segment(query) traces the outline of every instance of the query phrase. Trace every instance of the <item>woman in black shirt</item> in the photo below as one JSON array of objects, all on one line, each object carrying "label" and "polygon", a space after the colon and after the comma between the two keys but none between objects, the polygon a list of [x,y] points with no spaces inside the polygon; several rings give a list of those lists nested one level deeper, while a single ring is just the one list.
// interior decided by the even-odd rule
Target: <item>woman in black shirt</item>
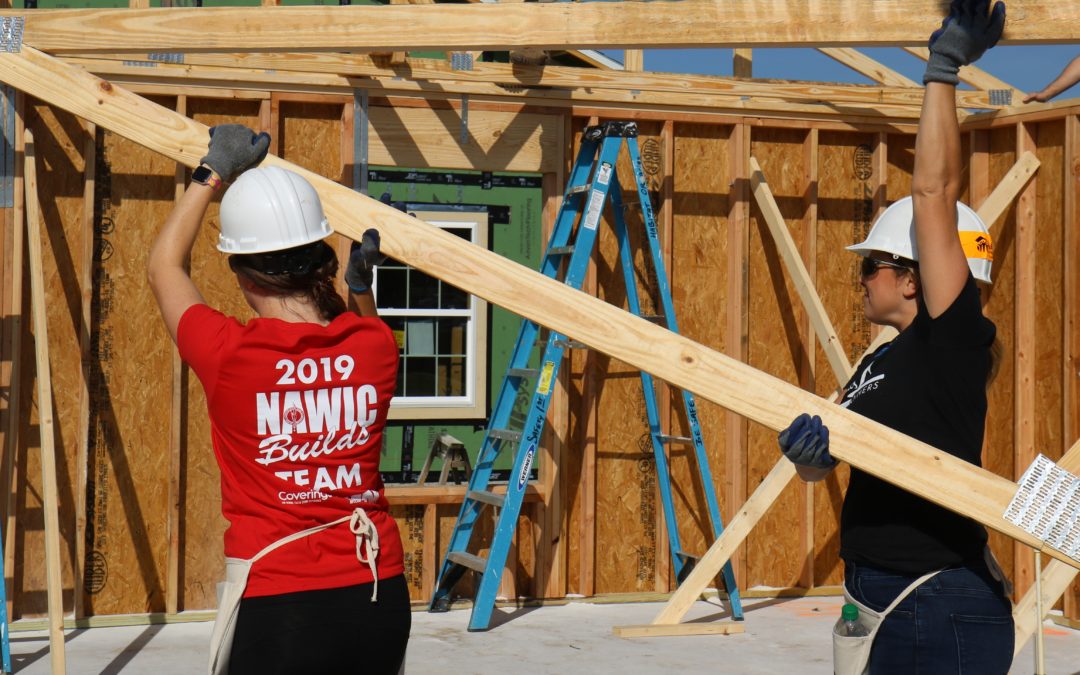
[{"label": "woman in black shirt", "polygon": [[[931,55],[924,78],[926,87],[916,142],[911,198],[894,203],[876,222],[865,242],[848,248],[863,256],[864,314],[873,323],[895,327],[900,335],[862,361],[846,388],[840,405],[979,466],[987,405],[985,390],[993,367],[994,324],[983,316],[976,279],[988,282],[992,246],[985,227],[972,211],[957,201],[961,191],[962,167],[955,97],[958,68],[974,61],[1002,35],[1005,6],[999,2],[991,13],[988,0],[955,0],[941,29],[931,37]],[[987,563],[986,530],[980,525],[853,467],[841,517],[841,556],[845,564],[845,588],[852,598],[879,613],[922,575],[941,570],[906,596],[881,624],[871,652],[870,673],[1006,673],[1011,665],[1014,627],[1004,585]],[[828,432],[817,418],[801,415],[779,436],[780,447],[806,481],[822,480],[836,464],[828,452]]]}]

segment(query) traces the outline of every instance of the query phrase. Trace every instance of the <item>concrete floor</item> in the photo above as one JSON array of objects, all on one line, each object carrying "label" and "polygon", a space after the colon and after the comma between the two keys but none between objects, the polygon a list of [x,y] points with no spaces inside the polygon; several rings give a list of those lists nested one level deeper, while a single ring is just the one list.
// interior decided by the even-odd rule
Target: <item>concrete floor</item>
[{"label": "concrete floor", "polygon": [[[439,614],[416,612],[405,668],[408,675],[529,674],[618,673],[622,675],[686,673],[710,673],[827,675],[832,673],[829,630],[839,613],[840,598],[818,598],[746,600],[745,632],[739,635],[624,639],[613,636],[612,626],[649,623],[663,605],[656,603],[622,604],[571,603],[567,605],[497,611],[498,626],[486,633],[467,633],[468,610]],[[211,628],[210,622],[81,629],[67,633],[67,674],[113,675],[117,673],[164,675],[204,672]],[[1080,673],[1080,632],[1060,628],[1048,621],[1044,626],[1047,674],[1070,675]],[[46,633],[17,631],[12,634],[13,672],[44,675],[50,672]],[[1030,643],[1014,664],[1013,673],[1025,675],[1033,672],[1033,651]],[[699,601],[687,618],[716,617],[722,608]]]}]

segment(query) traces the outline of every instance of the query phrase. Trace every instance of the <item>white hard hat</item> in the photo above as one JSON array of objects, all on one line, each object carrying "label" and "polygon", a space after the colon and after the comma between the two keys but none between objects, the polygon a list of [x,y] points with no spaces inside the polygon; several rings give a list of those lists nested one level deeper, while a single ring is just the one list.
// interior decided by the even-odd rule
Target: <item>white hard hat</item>
[{"label": "white hard hat", "polygon": [[224,195],[220,209],[221,229],[218,246],[219,251],[234,254],[249,254],[276,251],[312,243],[327,237],[332,232],[326,219],[317,193],[311,184],[299,174],[277,167],[271,166],[252,169],[241,174]]},{"label": "white hard hat", "polygon": [[[865,241],[846,248],[865,257],[875,250],[918,262],[918,254],[913,223],[913,210],[912,199],[908,195],[889,206],[873,225]],[[993,244],[987,227],[980,217],[967,205],[957,201],[958,223],[958,232],[969,267],[975,279],[991,284],[991,268],[993,257]]]}]

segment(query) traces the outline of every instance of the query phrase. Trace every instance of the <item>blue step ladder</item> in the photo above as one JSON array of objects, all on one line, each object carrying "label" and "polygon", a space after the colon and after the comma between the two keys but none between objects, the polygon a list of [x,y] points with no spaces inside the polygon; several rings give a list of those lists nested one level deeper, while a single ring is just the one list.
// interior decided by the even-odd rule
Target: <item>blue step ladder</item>
[{"label": "blue step ladder", "polygon": [[[453,588],[470,569],[480,575],[468,630],[487,631],[499,586],[546,419],[548,407],[565,349],[585,346],[550,330],[537,369],[534,356],[540,325],[524,318],[504,379],[502,383],[436,585],[429,612],[448,612]],[[584,129],[580,148],[540,270],[548,278],[557,278],[565,258],[569,258],[563,283],[580,290],[590,261],[604,205],[611,200],[629,311],[678,333],[655,219],[637,143],[637,125],[632,122],[608,122]],[[724,530],[692,393],[681,392],[690,437],[671,436],[662,432],[653,376],[640,372],[672,561],[679,583],[689,574],[697,558],[682,550],[672,497],[666,446],[676,444],[693,445],[714,538]],[[631,160],[663,312],[660,316],[643,316],[634,273],[633,252],[625,221],[621,189],[615,167],[624,140]],[[484,509],[490,506],[500,510],[487,559],[468,552],[469,541]],[[505,495],[490,490],[492,468],[500,452],[516,447]],[[742,606],[730,562],[722,570],[734,620],[743,620]],[[520,415],[512,415],[517,400],[532,397],[524,424],[519,427]],[[577,221],[576,240],[570,242]]]}]

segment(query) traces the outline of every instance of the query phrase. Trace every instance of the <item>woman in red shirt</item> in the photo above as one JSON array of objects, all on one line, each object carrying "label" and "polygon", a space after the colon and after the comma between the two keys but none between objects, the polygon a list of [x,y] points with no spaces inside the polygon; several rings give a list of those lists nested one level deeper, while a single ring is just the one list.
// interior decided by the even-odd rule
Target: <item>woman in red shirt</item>
[{"label": "woman in red shirt", "polygon": [[[214,451],[221,471],[222,511],[230,525],[225,534],[227,577],[215,627],[210,664],[211,673],[398,673],[410,631],[410,608],[399,533],[389,511],[378,469],[383,430],[396,381],[399,351],[390,329],[377,316],[370,288],[373,265],[380,261],[377,230],[367,230],[362,246],[354,244],[346,276],[359,313],[349,312],[333,286],[339,262],[324,238],[331,233],[315,189],[298,174],[275,167],[250,169],[264,158],[270,138],[237,124],[212,128],[210,150],[156,239],[148,259],[148,276],[168,331],[206,390]],[[207,206],[221,183],[236,178],[222,199],[219,249],[227,254],[241,291],[257,317],[244,323],[206,306],[186,267]]]}]

